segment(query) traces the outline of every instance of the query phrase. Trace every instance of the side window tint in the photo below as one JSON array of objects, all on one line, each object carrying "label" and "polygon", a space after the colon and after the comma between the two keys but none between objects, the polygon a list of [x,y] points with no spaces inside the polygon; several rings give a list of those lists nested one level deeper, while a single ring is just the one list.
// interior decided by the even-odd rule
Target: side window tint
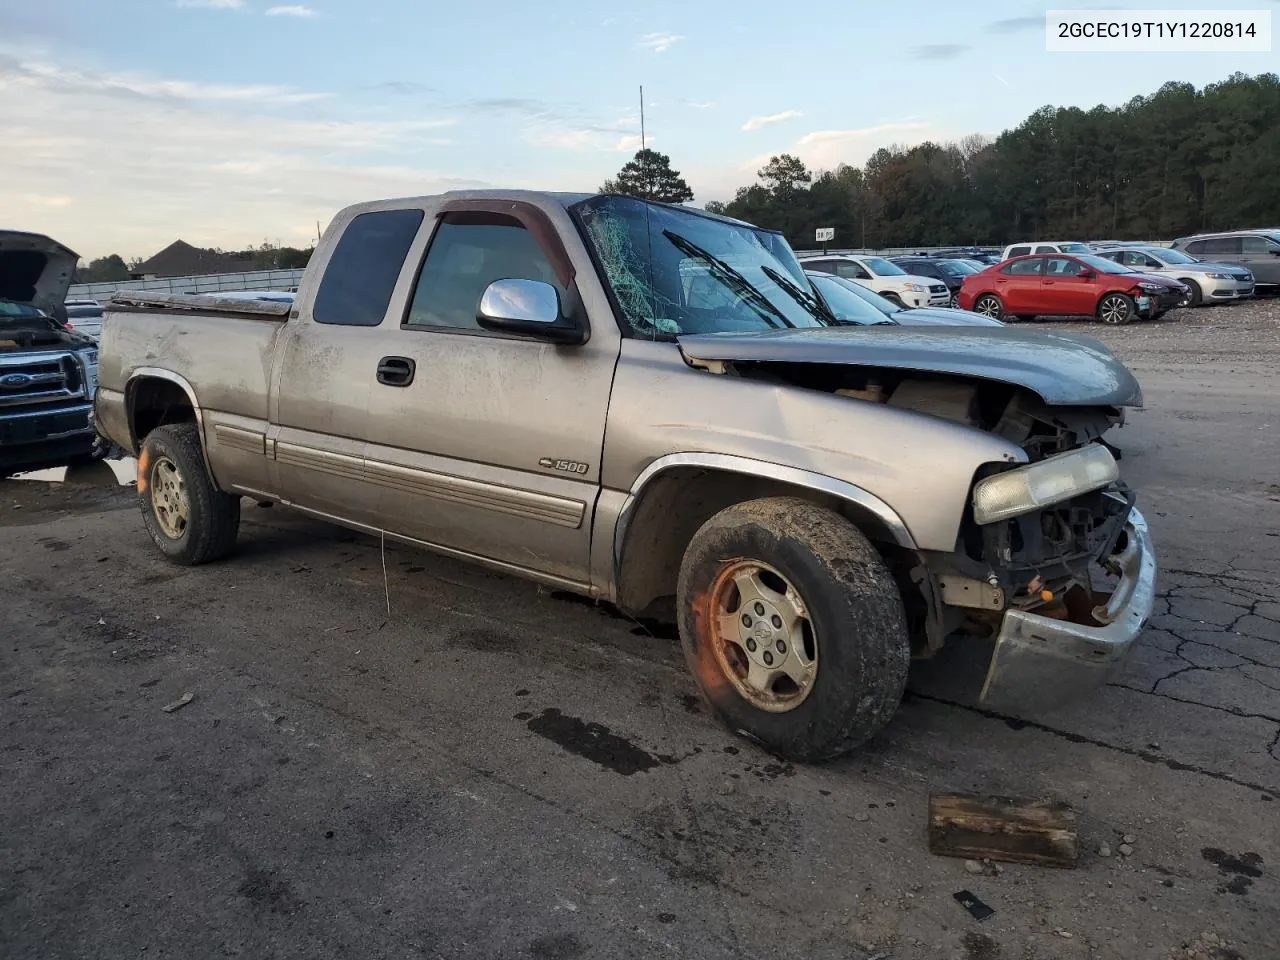
[{"label": "side window tint", "polygon": [[862,280],[870,279],[870,275],[865,269],[855,262],[849,261],[837,261],[835,271],[836,275],[842,277],[849,279]]},{"label": "side window tint", "polygon": [[1027,255],[1031,253],[1031,249],[1030,246],[1017,246],[1010,249],[1008,256],[1010,258]]},{"label": "side window tint", "polygon": [[1206,255],[1239,255],[1242,251],[1242,239],[1238,237],[1214,238],[1203,242]]},{"label": "side window tint", "polygon": [[1051,275],[1065,277],[1071,277],[1078,276],[1084,269],[1084,265],[1078,261],[1063,257],[1054,257],[1047,260],[1045,275]]},{"label": "side window tint", "polygon": [[1242,248],[1241,252],[1248,254],[1265,254],[1276,249],[1280,249],[1276,244],[1261,236],[1241,237],[1242,244]]},{"label": "side window tint", "polygon": [[1058,252],[1054,246],[1050,245],[1039,245],[1034,248],[1034,253],[1039,254],[1054,253]]},{"label": "side window tint", "polygon": [[315,322],[337,325],[376,326],[382,322],[408,251],[424,218],[424,211],[416,209],[370,211],[356,216],[342,233],[324,271],[312,310]]},{"label": "side window tint", "polygon": [[1015,261],[1003,269],[1003,273],[1013,276],[1030,276],[1039,274],[1044,261],[1040,258],[1030,258],[1028,259]]},{"label": "side window tint", "polygon": [[823,260],[821,261],[806,262],[802,264],[804,269],[822,273],[833,274],[835,273],[834,261]]},{"label": "side window tint", "polygon": [[1205,249],[1205,241],[1192,241],[1186,245],[1185,249],[1188,255],[1193,256],[1199,256],[1203,254]]},{"label": "side window tint", "polygon": [[415,326],[478,330],[477,314],[480,300],[489,283],[502,279],[525,279],[545,282],[555,287],[563,305],[565,293],[555,276],[554,270],[532,235],[515,218],[490,214],[446,214],[436,228],[420,271],[405,324]]}]

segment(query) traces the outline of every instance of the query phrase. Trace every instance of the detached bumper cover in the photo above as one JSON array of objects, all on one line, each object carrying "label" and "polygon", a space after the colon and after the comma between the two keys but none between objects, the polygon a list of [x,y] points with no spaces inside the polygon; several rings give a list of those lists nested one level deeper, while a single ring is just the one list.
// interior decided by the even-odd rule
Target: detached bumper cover
[{"label": "detached bumper cover", "polygon": [[984,705],[1001,712],[1038,712],[1077,698],[1106,682],[1121,664],[1150,617],[1154,602],[1157,566],[1148,528],[1140,512],[1131,509],[1125,528],[1125,545],[1110,557],[1120,569],[1120,581],[1106,610],[1098,609],[1107,625],[1086,625],[1016,610],[1006,612],[995,646],[980,699]]}]

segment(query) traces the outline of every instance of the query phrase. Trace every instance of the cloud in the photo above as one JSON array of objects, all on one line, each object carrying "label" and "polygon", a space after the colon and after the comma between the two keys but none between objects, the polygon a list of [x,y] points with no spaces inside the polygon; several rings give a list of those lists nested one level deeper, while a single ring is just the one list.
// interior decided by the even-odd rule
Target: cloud
[{"label": "cloud", "polygon": [[803,116],[802,111],[792,109],[769,115],[752,117],[741,127],[741,131],[754,131],[775,124]]},{"label": "cloud", "polygon": [[911,48],[911,52],[914,59],[929,60],[950,60],[958,57],[971,48],[967,45],[959,44],[930,44]]},{"label": "cloud", "polygon": [[[5,149],[0,152],[0,209],[5,210],[5,226],[52,235],[89,258],[116,251],[125,256],[148,256],[179,236],[199,245],[236,249],[265,237],[302,244],[314,238],[315,220],[326,222],[345,204],[378,197],[422,195],[461,186],[486,186],[485,173],[462,178],[440,167],[440,136],[457,122],[451,116],[387,120],[319,118],[281,107],[282,100],[262,100],[263,89],[132,75],[124,87],[115,76],[79,70],[71,74],[47,64],[20,64],[0,56],[0,129],[5,130]],[[536,185],[514,175],[506,182],[516,185]],[[291,89],[283,96],[296,98],[307,94]]]},{"label": "cloud", "polygon": [[714,101],[699,101],[683,100],[682,103],[695,109],[709,109],[714,107],[718,104]]},{"label": "cloud", "polygon": [[209,83],[153,78],[135,74],[95,74],[42,62],[19,59],[0,52],[0,87],[18,91],[29,88],[45,89],[66,94],[98,94],[115,98],[154,100],[222,102],[251,102],[294,105],[324,99],[328,94],[296,91],[290,88],[271,85],[246,85]]},{"label": "cloud", "polygon": [[[865,128],[811,131],[790,145],[752,157],[738,166],[736,177],[754,178],[755,172],[767,163],[771,156],[785,152],[797,156],[812,170],[834,169],[842,163],[861,164],[877,149],[896,143],[951,139],[951,135],[920,121],[897,120],[873,125]],[[712,199],[723,193],[722,189],[704,187],[700,196],[707,195]],[[742,186],[746,181],[741,180],[733,186]]]},{"label": "cloud", "polygon": [[998,20],[988,24],[988,29],[992,32],[1004,34],[1044,28],[1046,21],[1045,16],[1025,16]]},{"label": "cloud", "polygon": [[643,35],[638,41],[638,46],[656,53],[663,53],[667,51],[675,44],[684,40],[685,36],[659,32]]},{"label": "cloud", "polygon": [[284,16],[298,18],[313,18],[317,16],[317,12],[314,9],[304,5],[281,5],[269,7],[265,12],[265,16]]},{"label": "cloud", "polygon": [[244,0],[174,0],[176,6],[184,8],[229,9],[238,9],[244,6]]}]

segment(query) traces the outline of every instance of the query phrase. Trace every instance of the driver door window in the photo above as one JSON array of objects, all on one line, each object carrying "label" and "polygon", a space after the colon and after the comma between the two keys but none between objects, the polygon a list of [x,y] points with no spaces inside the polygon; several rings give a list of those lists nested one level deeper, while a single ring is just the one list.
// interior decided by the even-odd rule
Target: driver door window
[{"label": "driver door window", "polygon": [[488,284],[500,279],[522,279],[542,281],[555,287],[563,304],[565,295],[549,261],[531,234],[515,218],[489,214],[447,214],[438,224],[424,260],[404,325],[408,328],[439,328],[472,332],[480,332],[477,317],[479,302]]}]

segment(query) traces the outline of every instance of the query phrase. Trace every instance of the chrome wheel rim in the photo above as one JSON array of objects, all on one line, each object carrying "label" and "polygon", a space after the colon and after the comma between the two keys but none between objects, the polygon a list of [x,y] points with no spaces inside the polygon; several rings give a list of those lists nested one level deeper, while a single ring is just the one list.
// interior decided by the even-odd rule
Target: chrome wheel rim
[{"label": "chrome wheel rim", "polygon": [[989,318],[998,318],[1000,311],[1000,307],[998,301],[993,297],[988,296],[980,299],[975,306],[976,312]]},{"label": "chrome wheel rim", "polygon": [[150,485],[152,510],[158,526],[168,539],[177,540],[185,533],[189,522],[190,506],[184,480],[175,463],[168,457],[160,456],[155,461],[151,469]]},{"label": "chrome wheel rim", "polygon": [[817,677],[818,657],[817,637],[806,604],[796,588],[775,569],[758,561],[739,560],[726,563],[710,589],[712,645],[717,663],[725,677],[745,700],[763,711],[778,713],[793,710],[802,704],[812,690]]},{"label": "chrome wheel rim", "polygon": [[1112,296],[1104,299],[1100,311],[1100,316],[1104,323],[1117,324],[1127,320],[1130,312],[1128,303],[1120,297]]}]

